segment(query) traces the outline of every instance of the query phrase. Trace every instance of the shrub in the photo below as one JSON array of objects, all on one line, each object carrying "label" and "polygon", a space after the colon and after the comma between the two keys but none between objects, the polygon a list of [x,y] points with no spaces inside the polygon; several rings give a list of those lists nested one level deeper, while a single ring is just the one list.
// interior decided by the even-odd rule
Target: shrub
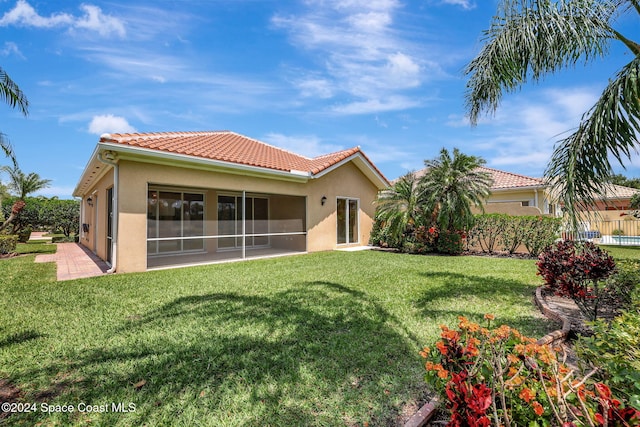
[{"label": "shrub", "polygon": [[589,242],[560,241],[551,246],[539,256],[537,264],[538,274],[542,276],[548,289],[558,295],[570,298],[577,304],[581,311],[588,319],[593,320],[597,319],[600,303],[605,299],[618,299],[615,293],[620,291],[616,286],[611,286],[605,281],[615,270],[615,263],[612,257],[606,252]]},{"label": "shrub", "polygon": [[18,242],[18,235],[0,235],[0,254],[4,255],[9,254],[15,252],[16,247]]},{"label": "shrub", "polygon": [[504,325],[492,330],[488,329],[493,316],[484,315],[489,323],[485,329],[461,316],[457,331],[441,325],[441,338],[432,349],[425,347],[420,353],[426,360],[426,379],[442,397],[451,417],[448,426],[485,426],[494,425],[517,426],[540,426],[559,425],[566,426],[587,425],[637,425],[640,421],[640,411],[623,405],[621,401],[614,399],[607,384],[593,382],[590,378],[592,372],[581,378],[557,360],[556,354],[550,347],[537,345],[534,339],[522,335],[516,330]]},{"label": "shrub", "polygon": [[628,294],[628,300],[620,315],[610,321],[598,320],[591,324],[593,335],[589,337],[580,336],[575,344],[575,348],[581,360],[586,361],[589,365],[599,367],[596,377],[608,382],[614,391],[627,399],[636,409],[640,409],[640,290],[637,286],[640,281],[640,275],[637,261],[624,260],[617,264],[618,272],[608,280],[618,283],[624,289],[633,289]]},{"label": "shrub", "polygon": [[463,251],[464,247],[463,242],[463,232],[459,231],[442,231],[439,235],[437,240],[436,247],[437,251],[441,253],[452,255],[460,255]]},{"label": "shrub", "polygon": [[559,235],[561,224],[561,219],[552,217],[532,216],[514,216],[503,214],[484,214],[476,216],[476,223],[469,233],[469,244],[485,252],[492,253],[498,248],[511,254],[515,252],[523,244],[531,256],[537,256],[545,248],[553,243]]},{"label": "shrub", "polygon": [[19,243],[26,243],[29,239],[31,235],[32,231],[31,227],[26,227],[22,229],[17,233]]},{"label": "shrub", "polygon": [[479,246],[482,252],[493,253],[498,244],[502,239],[508,223],[510,222],[510,216],[503,214],[484,214],[475,216],[475,224],[470,233],[470,239],[473,246]]},{"label": "shrub", "polygon": [[521,222],[522,242],[531,256],[537,256],[546,248],[555,242],[559,235],[562,223],[560,218],[536,216],[529,216],[525,217],[521,217]]},{"label": "shrub", "polygon": [[501,237],[502,249],[510,254],[513,254],[523,242],[524,238],[522,222],[527,219],[523,217],[512,216],[508,217],[508,221],[506,221],[505,228]]},{"label": "shrub", "polygon": [[612,235],[616,236],[620,236],[625,235],[625,232],[621,229],[616,229],[612,231]]},{"label": "shrub", "polygon": [[591,366],[600,368],[596,373],[595,378],[607,382],[616,393],[625,398],[635,409],[640,409],[640,300],[636,300],[636,306],[624,312],[610,322],[601,320],[590,324],[594,333],[591,337],[580,336],[574,345],[579,358]]}]

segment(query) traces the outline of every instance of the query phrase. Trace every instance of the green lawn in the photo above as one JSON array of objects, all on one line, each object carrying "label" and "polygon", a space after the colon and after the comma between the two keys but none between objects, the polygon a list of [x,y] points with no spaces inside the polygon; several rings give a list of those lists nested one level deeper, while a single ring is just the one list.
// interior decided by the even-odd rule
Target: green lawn
[{"label": "green lawn", "polygon": [[[10,416],[11,424],[78,425],[180,425],[191,426],[394,425],[427,395],[419,349],[437,339],[440,324],[455,325],[460,314],[480,322],[486,312],[534,337],[556,328],[541,316],[532,301],[533,290],[540,282],[534,261],[472,257],[411,256],[380,252],[330,252],[135,274],[125,274],[56,283],[54,264],[34,264],[32,255],[0,261],[0,378],[8,379],[23,391],[23,402],[37,402],[37,412]],[[43,405],[103,405],[104,413],[42,413]],[[112,404],[135,405],[135,412],[115,413]]]},{"label": "green lawn", "polygon": [[640,259],[640,246],[627,246],[605,245],[600,245],[601,248],[607,250],[616,260],[621,259]]}]

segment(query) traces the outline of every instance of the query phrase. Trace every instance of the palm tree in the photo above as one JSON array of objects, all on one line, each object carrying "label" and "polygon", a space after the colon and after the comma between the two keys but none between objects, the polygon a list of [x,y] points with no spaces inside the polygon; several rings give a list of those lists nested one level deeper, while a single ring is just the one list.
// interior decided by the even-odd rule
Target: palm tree
[{"label": "palm tree", "polygon": [[432,220],[443,231],[451,232],[469,229],[473,223],[472,206],[481,207],[490,193],[492,178],[490,174],[477,169],[486,163],[481,157],[465,155],[454,147],[453,158],[447,149],[442,148],[439,157],[425,161],[426,171],[420,181],[420,186],[424,188],[426,212],[430,212]]},{"label": "palm tree", "polygon": [[[18,86],[0,66],[0,98],[12,108],[18,108],[25,117],[28,113],[28,101],[25,95]],[[14,167],[17,168],[17,164],[13,152],[11,145],[4,134],[0,133],[0,148],[12,161]]]},{"label": "palm tree", "polygon": [[25,174],[16,165],[12,168],[5,166],[0,169],[0,171],[8,173],[10,180],[8,187],[18,196],[18,200],[14,203],[10,215],[0,227],[0,231],[4,230],[9,225],[13,222],[19,213],[24,209],[25,203],[24,199],[29,195],[41,189],[49,187],[51,180],[43,179],[36,173]]},{"label": "palm tree", "polygon": [[377,199],[377,211],[376,220],[380,223],[380,227],[386,231],[386,235],[394,242],[403,243],[403,236],[411,232],[419,225],[424,225],[425,220],[424,215],[424,193],[419,185],[419,180],[414,172],[410,172],[403,176],[394,184],[380,193]]},{"label": "palm tree", "polygon": [[640,45],[626,37],[613,27],[620,16],[632,13],[640,15],[640,0],[502,0],[489,29],[484,32],[484,45],[479,54],[470,62],[465,71],[470,77],[467,87],[467,107],[472,124],[476,124],[482,112],[495,112],[504,93],[514,92],[529,81],[538,82],[546,75],[582,62],[587,63],[605,56],[614,40],[623,43],[631,53],[630,60],[608,83],[595,105],[583,115],[580,123],[574,133],[558,142],[544,176],[556,187],[556,193],[573,222],[577,222],[578,210],[592,204],[596,196],[603,193],[612,174],[612,167],[608,157],[610,153],[621,165],[638,148],[637,136],[640,132]]}]

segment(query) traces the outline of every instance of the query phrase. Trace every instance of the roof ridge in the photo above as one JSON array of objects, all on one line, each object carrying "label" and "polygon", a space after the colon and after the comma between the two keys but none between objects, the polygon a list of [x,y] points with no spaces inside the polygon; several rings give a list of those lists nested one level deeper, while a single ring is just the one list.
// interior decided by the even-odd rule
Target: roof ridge
[{"label": "roof ridge", "polygon": [[512,172],[484,166],[479,166],[478,168],[486,169],[497,172],[506,174],[523,178],[531,179],[536,181],[543,182],[543,180],[539,178],[532,177],[525,175]]},{"label": "roof ridge", "polygon": [[338,150],[334,152],[321,155],[309,160],[313,160],[315,161],[319,160],[323,158],[332,157],[340,153],[343,153],[353,151],[353,154],[354,153],[361,150],[360,145],[341,150]]},{"label": "roof ridge", "polygon": [[231,134],[247,139],[265,146],[270,147],[279,151],[287,153],[294,156],[308,160],[314,160],[311,158],[306,156],[278,146],[259,140],[255,138],[240,134],[234,131],[225,131]]},{"label": "roof ridge", "polygon": [[100,140],[118,140],[124,142],[135,140],[149,140],[158,139],[166,137],[193,136],[198,136],[211,135],[223,133],[231,133],[230,131],[224,130],[218,131],[171,131],[134,133],[105,133],[100,136]]}]

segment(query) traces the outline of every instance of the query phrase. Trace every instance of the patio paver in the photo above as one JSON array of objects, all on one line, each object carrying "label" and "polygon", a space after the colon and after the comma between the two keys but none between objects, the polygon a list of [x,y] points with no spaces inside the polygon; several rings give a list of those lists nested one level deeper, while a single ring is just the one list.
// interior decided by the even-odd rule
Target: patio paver
[{"label": "patio paver", "polygon": [[57,266],[57,280],[60,281],[104,275],[109,267],[108,265],[85,247],[77,243],[57,243],[57,250],[55,254],[42,254],[36,256],[35,262],[56,262]]}]

